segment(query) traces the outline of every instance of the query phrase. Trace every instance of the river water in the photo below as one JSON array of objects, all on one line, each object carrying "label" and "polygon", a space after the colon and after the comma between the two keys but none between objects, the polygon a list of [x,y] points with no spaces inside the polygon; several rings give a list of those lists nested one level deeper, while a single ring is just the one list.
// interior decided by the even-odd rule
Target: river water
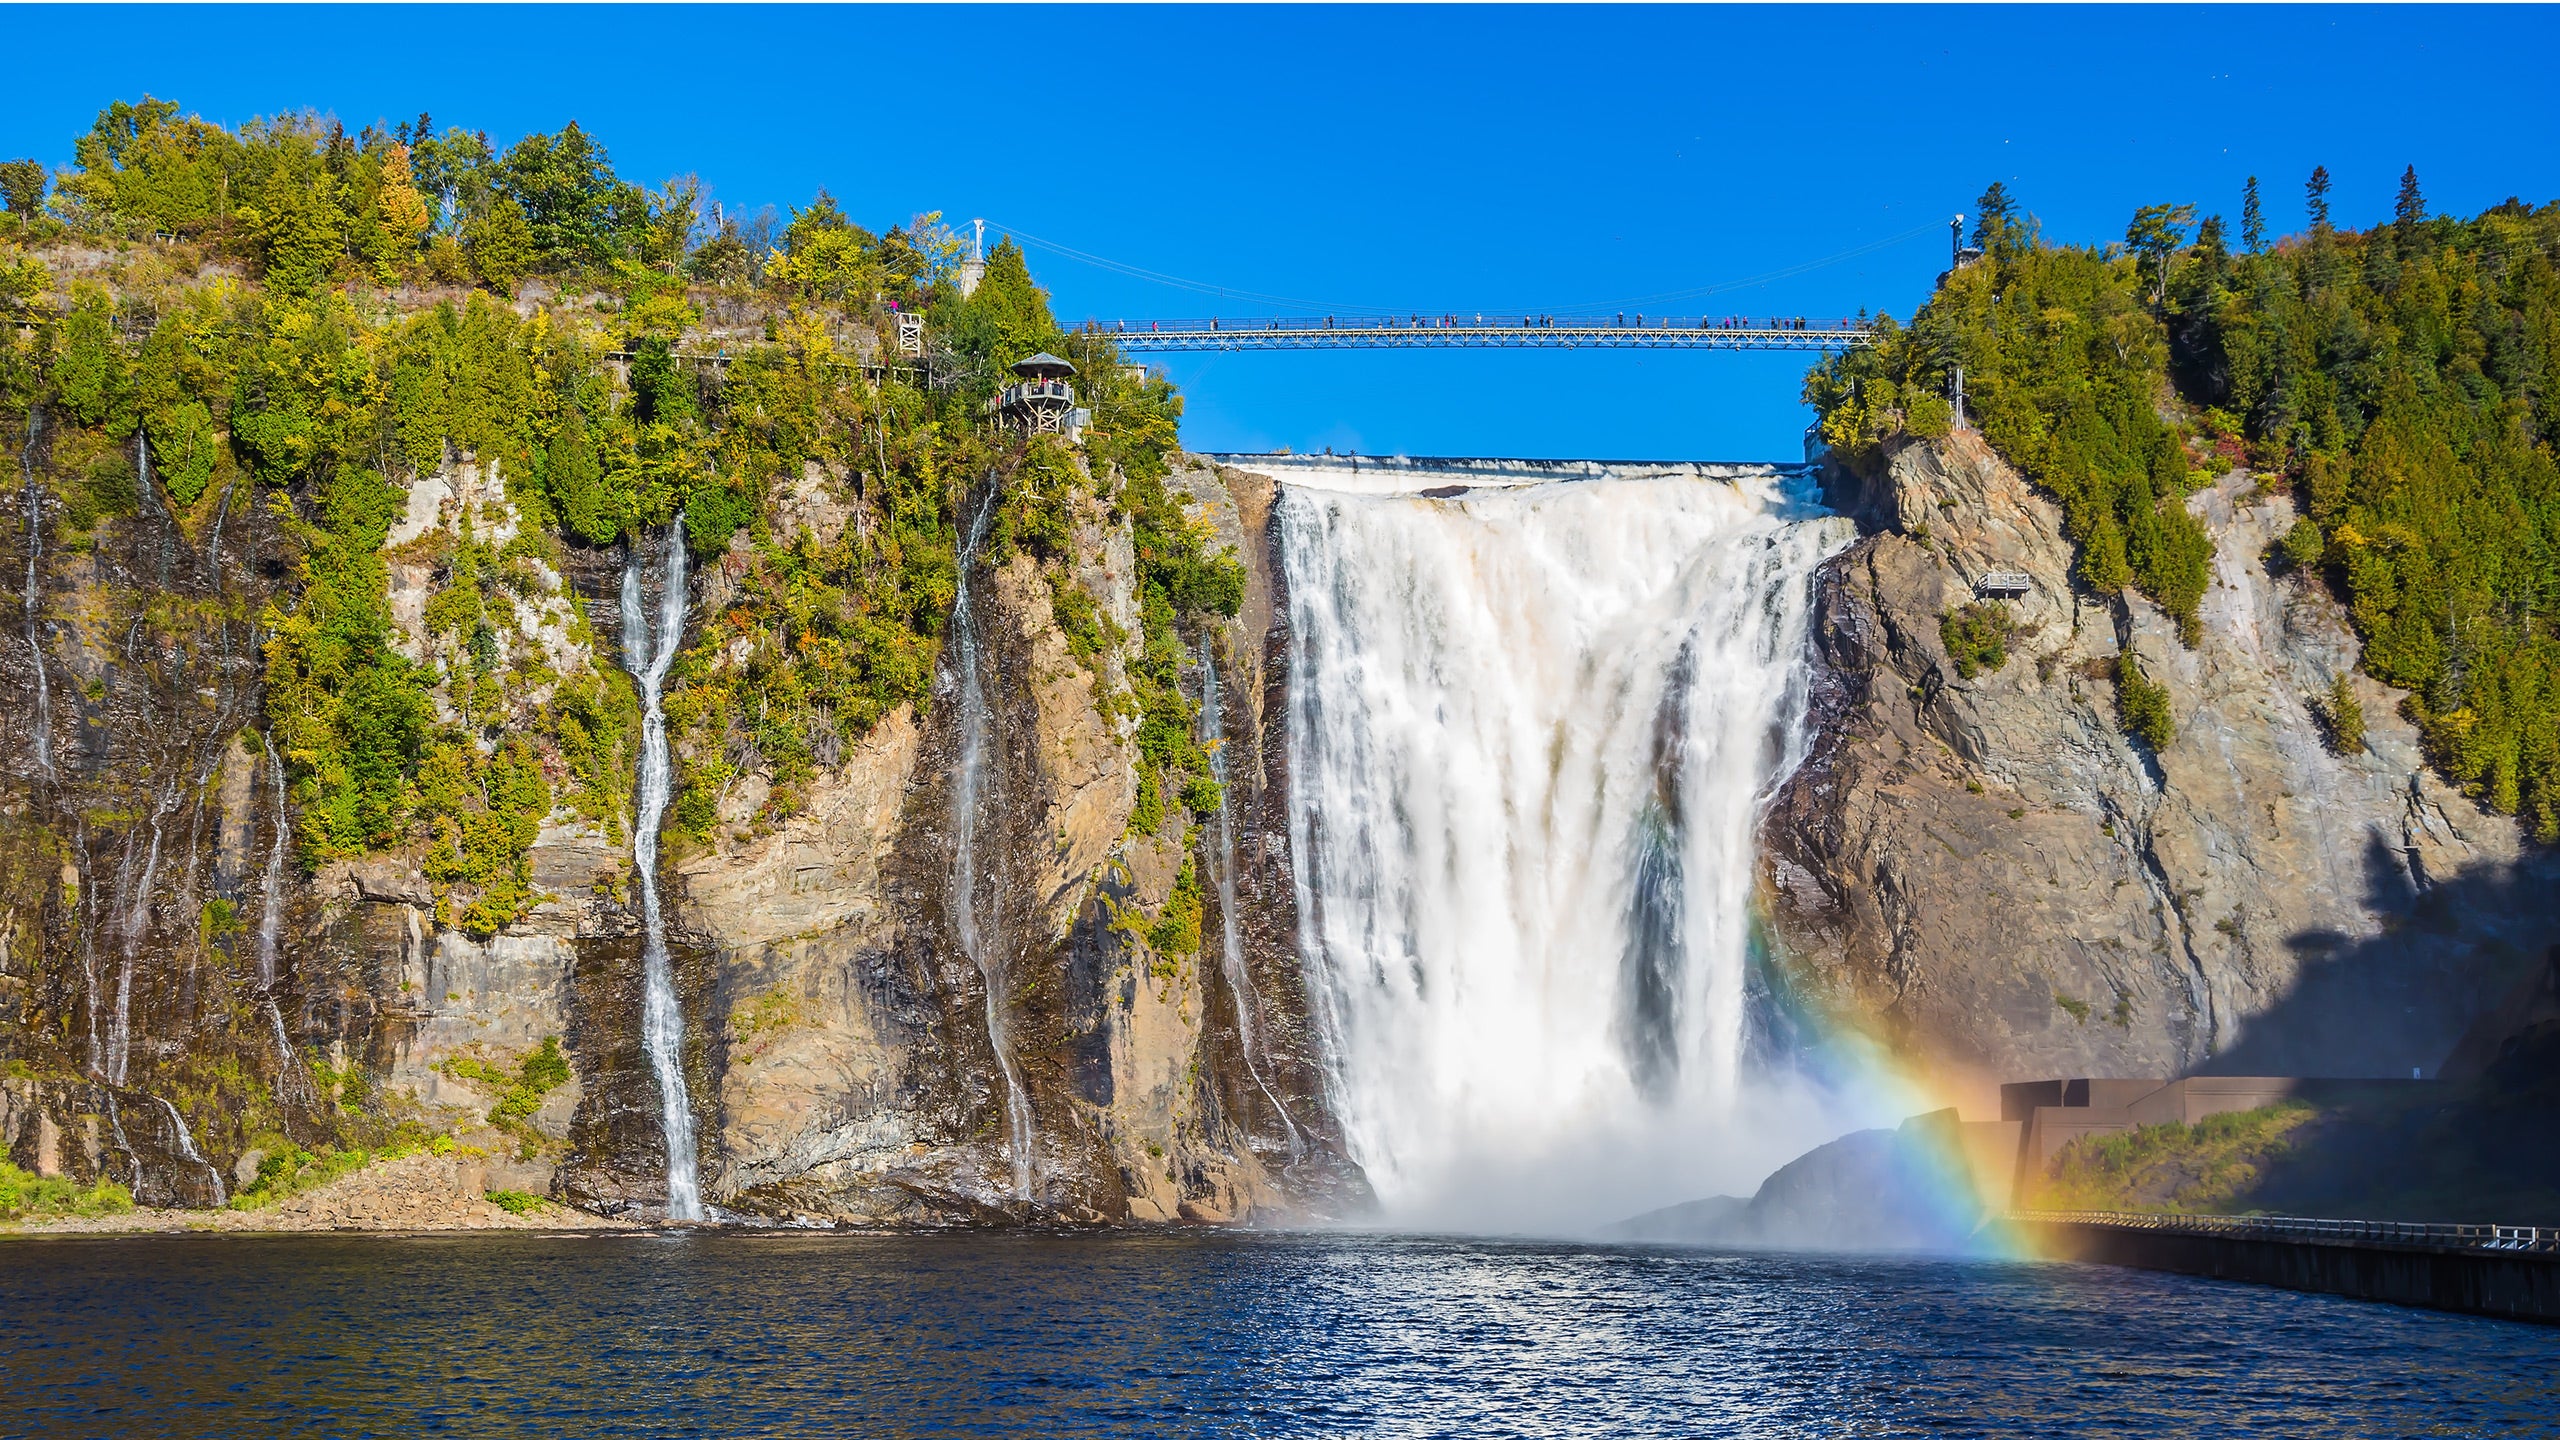
[{"label": "river water", "polygon": [[1367,1236],[1194,1234],[898,1237],[729,1232],[452,1237],[188,1237],[0,1242],[0,1434],[36,1436],[528,1434],[594,1436],[1736,1435],[2367,1436],[2550,1434],[2560,1426],[2560,1331],[2126,1270],[1991,1261],[1719,1254],[1666,1248]]}]

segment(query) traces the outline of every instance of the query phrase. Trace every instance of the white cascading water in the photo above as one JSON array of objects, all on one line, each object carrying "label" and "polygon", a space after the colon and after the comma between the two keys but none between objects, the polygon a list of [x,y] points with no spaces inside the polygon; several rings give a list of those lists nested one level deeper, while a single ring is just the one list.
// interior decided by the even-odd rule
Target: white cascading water
[{"label": "white cascading water", "polygon": [[1209,754],[1212,779],[1221,787],[1214,864],[1220,907],[1223,971],[1237,1016],[1238,1042],[1248,1074],[1279,1118],[1286,1137],[1291,1165],[1305,1158],[1304,1140],[1289,1112],[1264,1075],[1258,1028],[1259,999],[1246,965],[1237,915],[1233,799],[1229,790],[1222,705],[1214,656],[1205,641],[1199,654],[1202,678],[1201,738]]},{"label": "white cascading water", "polygon": [[140,948],[152,922],[151,908],[162,845],[162,819],[170,805],[166,797],[152,815],[148,858],[139,884],[134,890],[124,923],[124,946],[117,980],[112,1025],[107,1054],[106,1076],[110,1083],[120,1086],[126,1084],[131,1051],[131,1007],[133,983],[140,961]]},{"label": "white cascading water", "polygon": [[669,799],[672,772],[661,687],[683,639],[687,607],[685,529],[680,515],[669,530],[659,618],[653,638],[644,599],[642,546],[634,544],[621,589],[624,658],[640,689],[643,725],[632,848],[643,910],[643,1043],[658,1084],[667,1161],[668,1217],[682,1222],[703,1219],[698,1186],[694,1119],[682,1067],[683,1020],[674,985],[657,879],[659,830]]},{"label": "white cascading water", "polygon": [[280,933],[283,905],[283,875],[289,848],[289,818],[287,781],[281,758],[270,736],[263,735],[275,797],[275,821],[269,857],[261,883],[262,908],[257,940],[258,992],[278,1054],[280,1090],[290,1101],[307,1098],[303,1071],[289,1038],[276,994]]},{"label": "white cascading water", "polygon": [[287,789],[280,754],[276,751],[271,737],[262,733],[275,793],[275,822],[268,861],[261,883],[262,910],[257,939],[258,984],[261,995],[271,993],[276,981],[282,905],[282,875],[288,847]]},{"label": "white cascading water", "polygon": [[50,779],[54,772],[50,730],[49,684],[39,628],[40,591],[39,564],[41,553],[41,494],[35,478],[34,458],[39,432],[36,408],[30,408],[26,446],[22,456],[25,532],[27,540],[27,561],[22,600],[26,639],[30,649],[35,681],[34,756],[38,773]]},{"label": "white cascading water", "polygon": [[954,665],[959,691],[958,720],[961,742],[952,795],[954,845],[951,908],[961,949],[980,972],[984,986],[987,1033],[1005,1084],[1009,1158],[1016,1200],[1028,1204],[1033,1200],[1034,1126],[1027,1095],[1010,1042],[1008,968],[1002,956],[985,946],[978,914],[977,827],[992,720],[985,698],[972,596],[971,572],[993,508],[992,489],[973,519],[959,558],[959,576],[952,623],[956,651]]},{"label": "white cascading water", "polygon": [[219,1209],[228,1203],[227,1191],[220,1168],[208,1160],[199,1149],[181,1114],[169,1100],[155,1095],[151,1097],[165,1112],[173,1129],[175,1141],[184,1160],[203,1169],[210,1181],[213,1193],[213,1208]]},{"label": "white cascading water", "polygon": [[1853,537],[1787,474],[1770,467],[1301,462],[1264,466],[1285,482],[1279,509],[1295,652],[1290,679],[1292,808],[1302,939],[1333,1098],[1349,1146],[1392,1220],[1478,1228],[1574,1228],[1723,1189],[1742,1192],[1823,1124],[1820,1099],[1746,1076],[1744,1040],[1755,819],[1776,781],[1797,760],[1813,569]]}]

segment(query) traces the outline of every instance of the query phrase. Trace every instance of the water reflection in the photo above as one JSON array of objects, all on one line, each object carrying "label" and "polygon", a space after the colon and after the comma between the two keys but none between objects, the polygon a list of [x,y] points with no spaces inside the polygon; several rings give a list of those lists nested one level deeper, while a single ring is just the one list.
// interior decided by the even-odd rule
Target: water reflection
[{"label": "water reflection", "polygon": [[0,1372],[8,1376],[5,1433],[25,1435],[539,1433],[609,1436],[1294,1435],[1906,1435],[2543,1434],[2560,1424],[2560,1331],[2134,1272],[1984,1261],[1719,1255],[1664,1249],[1341,1236],[868,1237],[690,1233],[684,1236],[381,1238],[260,1237],[20,1242],[0,1245]]}]

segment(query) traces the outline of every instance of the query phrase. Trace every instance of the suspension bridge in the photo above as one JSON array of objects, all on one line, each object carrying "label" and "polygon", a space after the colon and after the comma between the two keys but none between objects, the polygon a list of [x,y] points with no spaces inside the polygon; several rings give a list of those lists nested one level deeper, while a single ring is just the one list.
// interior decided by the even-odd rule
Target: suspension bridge
[{"label": "suspension bridge", "polygon": [[1528,314],[1414,314],[1403,316],[1311,316],[1145,320],[1086,320],[1067,328],[1070,335],[1105,338],[1124,354],[1195,352],[1433,348],[1654,349],[1754,350],[1835,353],[1872,343],[1876,328],[1867,318],[1627,315],[1576,317]]}]

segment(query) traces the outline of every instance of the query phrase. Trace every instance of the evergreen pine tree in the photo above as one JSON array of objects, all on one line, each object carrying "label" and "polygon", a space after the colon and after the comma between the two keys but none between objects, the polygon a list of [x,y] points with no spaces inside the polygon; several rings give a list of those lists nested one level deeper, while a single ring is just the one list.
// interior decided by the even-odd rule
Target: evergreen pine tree
[{"label": "evergreen pine tree", "polygon": [[2416,239],[2426,217],[2425,206],[2413,164],[2404,170],[2395,206],[2394,232],[2396,243],[2404,249]]},{"label": "evergreen pine tree", "polygon": [[2014,203],[2007,193],[2003,183],[1995,180],[1977,200],[1977,214],[1973,237],[1974,245],[1987,253],[1992,252],[2010,227],[2015,211]]},{"label": "evergreen pine tree", "polygon": [[2101,511],[2084,539],[2080,571],[2081,578],[2101,595],[2113,595],[2121,592],[2133,579],[2127,558],[2124,534],[2111,513]]},{"label": "evergreen pine tree", "polygon": [[462,241],[483,283],[500,294],[511,294],[517,281],[531,268],[536,257],[534,237],[522,211],[510,197],[497,196],[484,213],[470,221],[465,228]]},{"label": "evergreen pine tree", "polygon": [[2249,254],[2259,254],[2264,250],[2265,234],[2258,179],[2253,175],[2246,180],[2242,213],[2242,240]]},{"label": "evergreen pine tree", "polygon": [[2316,166],[2306,185],[2307,210],[2312,229],[2316,233],[2326,233],[2331,227],[2328,197],[2331,187],[2330,177],[2324,166]]}]

